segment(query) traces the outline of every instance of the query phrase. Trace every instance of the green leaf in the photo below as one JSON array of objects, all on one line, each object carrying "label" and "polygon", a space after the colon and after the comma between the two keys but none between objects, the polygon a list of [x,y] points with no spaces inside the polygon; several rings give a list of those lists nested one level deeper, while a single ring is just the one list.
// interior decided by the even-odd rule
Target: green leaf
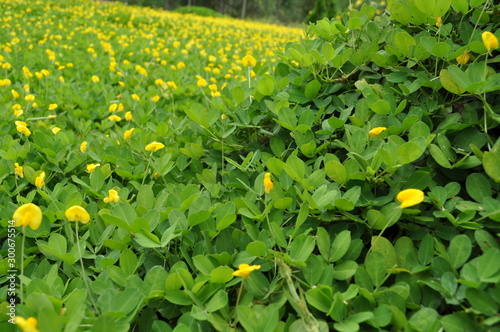
[{"label": "green leaf", "polygon": [[365,258],[365,266],[366,270],[371,278],[372,281],[375,286],[380,286],[382,282],[386,275],[386,271],[387,263],[382,253],[377,251],[373,251]]},{"label": "green leaf", "polygon": [[221,309],[227,305],[229,301],[228,295],[226,291],[224,290],[219,290],[210,300],[205,306],[205,308],[210,314],[210,312],[214,312]]},{"label": "green leaf", "polygon": [[347,230],[342,231],[336,236],[331,245],[329,258],[328,259],[329,262],[335,262],[339,260],[346,254],[349,249],[351,242],[351,232]]},{"label": "green leaf", "polygon": [[444,88],[450,92],[458,95],[462,94],[465,92],[465,88],[461,85],[455,81],[455,80],[447,69],[442,69],[440,72],[440,81]]},{"label": "green leaf", "polygon": [[352,277],[356,272],[358,265],[355,261],[349,260],[334,266],[333,269],[333,278],[337,280],[346,280]]},{"label": "green leaf", "polygon": [[472,251],[472,245],[470,240],[465,234],[461,234],[454,237],[451,241],[448,249],[448,253],[450,257],[453,267],[457,269],[463,265],[468,259]]},{"label": "green leaf", "polygon": [[434,257],[434,240],[432,236],[433,235],[427,234],[423,239],[420,244],[420,246],[418,252],[418,258],[420,262],[422,265],[426,265],[430,264],[430,263]]},{"label": "green leaf", "polygon": [[318,285],[316,288],[310,289],[306,292],[306,299],[309,304],[313,307],[324,313],[329,313],[333,304],[333,297],[334,293],[332,287],[324,285]]},{"label": "green leaf", "polygon": [[446,157],[443,152],[438,146],[434,144],[430,144],[429,147],[429,151],[435,161],[441,166],[445,168],[451,168],[451,165],[449,161]]},{"label": "green leaf", "polygon": [[378,114],[385,115],[389,114],[389,113],[391,109],[390,104],[388,101],[382,99],[377,101],[370,106],[370,109],[374,112]]},{"label": "green leaf", "polygon": [[492,297],[489,293],[483,290],[470,287],[465,290],[465,295],[467,299],[471,304],[473,308],[488,316],[495,315],[499,312],[499,305]]},{"label": "green leaf", "polygon": [[267,250],[267,246],[264,242],[260,241],[252,241],[254,242],[250,242],[246,247],[246,252],[250,255],[260,257],[258,256],[263,256],[264,254]]},{"label": "green leaf", "polygon": [[315,79],[307,83],[307,84],[305,88],[305,96],[311,100],[315,98],[321,88],[321,83]]},{"label": "green leaf", "polygon": [[403,144],[397,149],[397,153],[398,161],[402,164],[407,164],[412,162],[419,158],[422,154],[423,150],[417,143],[413,142],[407,142]]},{"label": "green leaf", "polygon": [[489,151],[484,152],[482,161],[484,169],[487,175],[491,177],[495,182],[500,183],[500,167],[497,165],[500,165],[500,147],[496,147]]},{"label": "green leaf", "polygon": [[486,197],[492,197],[492,189],[490,184],[488,180],[485,176],[480,173],[472,173],[467,177],[466,182],[466,188],[467,192],[471,198],[478,202],[482,203]]},{"label": "green leaf", "polygon": [[223,284],[231,280],[233,277],[232,272],[233,274],[234,270],[227,266],[220,266],[213,269],[210,273],[210,282],[215,283],[219,283]]},{"label": "green leaf", "polygon": [[258,82],[257,88],[258,92],[265,96],[271,95],[273,93],[275,86],[276,82],[274,77],[268,74],[265,74]]}]

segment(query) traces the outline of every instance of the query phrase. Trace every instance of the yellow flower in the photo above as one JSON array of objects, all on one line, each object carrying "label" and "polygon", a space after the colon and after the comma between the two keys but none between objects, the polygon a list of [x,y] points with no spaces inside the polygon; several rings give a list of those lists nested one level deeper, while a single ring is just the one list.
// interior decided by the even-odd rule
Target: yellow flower
[{"label": "yellow flower", "polygon": [[263,183],[265,189],[265,193],[268,194],[270,193],[270,190],[272,190],[274,185],[271,179],[271,173],[265,173]]},{"label": "yellow flower", "polygon": [[204,79],[199,79],[197,82],[197,86],[200,87],[206,87],[207,85],[207,81]]},{"label": "yellow flower", "polygon": [[47,117],[51,119],[55,118],[58,116],[54,114],[52,115],[48,115]]},{"label": "yellow flower", "polygon": [[15,169],[15,175],[20,177],[23,178],[24,178],[24,171],[23,167],[18,164],[19,163],[14,163]]},{"label": "yellow flower", "polygon": [[375,138],[381,133],[387,129],[386,127],[376,127],[369,131],[369,135],[371,138]]},{"label": "yellow flower", "polygon": [[117,110],[119,112],[123,112],[124,108],[124,106],[121,102],[120,104],[119,102]]},{"label": "yellow flower", "polygon": [[57,127],[53,127],[52,130],[53,134],[57,134],[61,129],[62,128]]},{"label": "yellow flower", "polygon": [[168,81],[167,84],[170,88],[175,89],[173,90],[177,89],[177,84],[176,86],[175,82],[171,81]]},{"label": "yellow flower", "polygon": [[247,55],[242,58],[241,62],[243,66],[247,67],[249,66],[254,67],[256,64],[257,63],[255,58],[251,55]]},{"label": "yellow flower", "polygon": [[499,43],[497,37],[492,33],[487,31],[482,33],[482,39],[485,46],[488,52],[489,50],[495,49],[499,47]]},{"label": "yellow flower", "polygon": [[15,318],[15,324],[19,326],[21,328],[22,332],[39,332],[39,331],[36,327],[38,323],[37,319],[33,317],[29,317],[28,319],[24,319],[23,317],[17,316]]},{"label": "yellow flower", "polygon": [[181,69],[186,67],[185,63],[183,62],[179,62],[177,65],[177,69]]},{"label": "yellow flower", "polygon": [[120,198],[116,190],[111,189],[111,190],[108,191],[108,196],[104,198],[104,202],[106,203],[111,202],[119,202]]},{"label": "yellow flower", "polygon": [[436,21],[436,25],[439,29],[442,25],[442,19],[441,17],[437,17]]},{"label": "yellow flower", "polygon": [[128,121],[134,121],[132,113],[129,110],[127,113],[126,111],[125,118]]},{"label": "yellow flower", "polygon": [[48,110],[55,110],[58,106],[58,104],[52,103],[54,104],[50,104],[48,108]]},{"label": "yellow flower", "polygon": [[42,171],[36,178],[35,181],[35,186],[38,188],[42,188],[45,184],[44,180],[46,175],[46,173]]},{"label": "yellow flower", "polygon": [[261,268],[261,267],[262,266],[258,265],[241,264],[238,266],[238,270],[235,271],[231,274],[234,276],[241,277],[244,279],[246,279],[250,274],[252,272]]},{"label": "yellow flower", "polygon": [[80,151],[83,153],[85,153],[87,150],[87,142],[85,141],[81,143],[80,147]]},{"label": "yellow flower", "polygon": [[420,190],[416,189],[407,189],[402,191],[398,194],[396,198],[401,204],[400,208],[404,208],[412,206],[418,204],[424,200],[424,192]]},{"label": "yellow flower", "polygon": [[18,126],[22,126],[27,127],[27,123],[23,121],[15,121],[15,125]]},{"label": "yellow flower", "polygon": [[218,91],[213,92],[213,90],[211,93],[212,97],[220,97],[221,95],[222,94]]},{"label": "yellow flower", "polygon": [[25,126],[20,126],[19,124],[16,128],[18,132],[19,132],[26,136],[30,136],[31,135],[31,131]]},{"label": "yellow flower", "polygon": [[152,96],[151,100],[156,103],[157,102],[160,100],[160,96],[157,95],[153,97]]},{"label": "yellow flower", "polygon": [[132,94],[131,96],[133,100],[139,101],[140,99],[140,97],[136,94]]},{"label": "yellow flower", "polygon": [[100,79],[97,75],[93,75],[91,78],[91,79],[94,83],[98,83],[100,80]]},{"label": "yellow flower", "polygon": [[99,166],[101,165],[99,164],[88,164],[86,167],[87,172],[91,173]]},{"label": "yellow flower", "polygon": [[221,120],[224,120],[228,117],[224,114],[221,115]]},{"label": "yellow flower", "polygon": [[124,140],[128,140],[131,136],[133,131],[134,131],[135,128],[131,128],[131,129],[125,131],[124,134]]},{"label": "yellow flower", "polygon": [[40,227],[42,220],[42,212],[40,208],[36,205],[32,203],[28,203],[21,206],[14,212],[13,219],[15,223],[14,226],[22,226],[24,227],[29,226],[32,230],[36,230]]},{"label": "yellow flower", "polygon": [[112,121],[117,122],[121,120],[121,117],[118,116],[113,114],[114,115],[109,116],[108,119]]},{"label": "yellow flower", "polygon": [[11,90],[11,92],[13,96],[14,100],[15,99],[19,98],[20,95],[19,94],[16,90]]},{"label": "yellow flower", "polygon": [[17,109],[19,110],[14,110],[14,113],[15,117],[19,117],[20,116],[25,112],[21,109]]},{"label": "yellow flower", "polygon": [[110,113],[111,112],[112,113],[116,111],[118,107],[118,104],[114,103],[110,105],[108,109]]},{"label": "yellow flower", "polygon": [[161,176],[158,172],[154,171],[153,176],[154,179],[157,179]]},{"label": "yellow flower", "polygon": [[27,95],[25,97],[26,102],[27,101],[33,101],[35,100],[35,96],[31,94]]},{"label": "yellow flower", "polygon": [[456,58],[457,63],[462,65],[466,64],[469,60],[470,59],[470,55],[467,50],[460,55]]},{"label": "yellow flower", "polygon": [[154,141],[153,142],[147,145],[146,145],[145,149],[146,151],[150,151],[155,152],[165,147],[165,145],[161,143]]},{"label": "yellow flower", "polygon": [[77,205],[74,205],[66,210],[65,215],[67,219],[71,221],[80,222],[84,224],[88,223],[90,220],[90,216],[88,212],[82,207]]}]

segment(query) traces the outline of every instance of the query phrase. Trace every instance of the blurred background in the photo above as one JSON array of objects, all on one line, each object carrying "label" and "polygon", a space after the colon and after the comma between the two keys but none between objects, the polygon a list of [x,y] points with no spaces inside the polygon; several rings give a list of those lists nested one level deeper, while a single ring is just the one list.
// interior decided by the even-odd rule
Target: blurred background
[{"label": "blurred background", "polygon": [[[244,19],[246,18],[271,23],[276,23],[290,25],[300,24],[306,22],[315,21],[324,17],[333,17],[339,12],[347,10],[349,6],[355,5],[354,1],[344,0],[119,0],[132,5],[146,6],[154,8],[161,8],[172,11],[187,13],[191,12],[199,15],[208,16],[227,16]],[[360,5],[365,1],[359,0],[355,4]]]}]

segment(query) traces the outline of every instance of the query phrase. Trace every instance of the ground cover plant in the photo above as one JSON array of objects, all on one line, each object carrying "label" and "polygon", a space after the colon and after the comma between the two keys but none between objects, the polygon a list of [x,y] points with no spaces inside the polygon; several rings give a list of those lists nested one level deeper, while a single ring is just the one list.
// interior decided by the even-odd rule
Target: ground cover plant
[{"label": "ground cover plant", "polygon": [[169,13],[105,2],[1,0],[0,64],[1,152],[0,192],[2,297],[0,329],[14,330],[13,320],[22,331],[500,331],[500,274],[498,233],[500,218],[500,141],[499,8],[492,1],[472,0],[388,1],[385,13],[376,14],[380,4],[354,4],[349,12],[332,19],[323,19],[298,30],[228,19]]}]

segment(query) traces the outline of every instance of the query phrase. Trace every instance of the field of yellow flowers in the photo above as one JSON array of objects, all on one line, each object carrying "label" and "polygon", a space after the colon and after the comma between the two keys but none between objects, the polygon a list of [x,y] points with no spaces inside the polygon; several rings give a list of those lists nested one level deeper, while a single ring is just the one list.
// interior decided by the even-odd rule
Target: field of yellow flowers
[{"label": "field of yellow flowers", "polygon": [[0,0],[0,220],[1,330],[30,332],[115,331],[426,331],[500,331],[500,278],[498,228],[500,220],[500,139],[499,6],[488,0],[388,0],[386,13],[378,5],[358,2],[350,12],[296,29],[224,18],[202,17],[89,0]]}]

